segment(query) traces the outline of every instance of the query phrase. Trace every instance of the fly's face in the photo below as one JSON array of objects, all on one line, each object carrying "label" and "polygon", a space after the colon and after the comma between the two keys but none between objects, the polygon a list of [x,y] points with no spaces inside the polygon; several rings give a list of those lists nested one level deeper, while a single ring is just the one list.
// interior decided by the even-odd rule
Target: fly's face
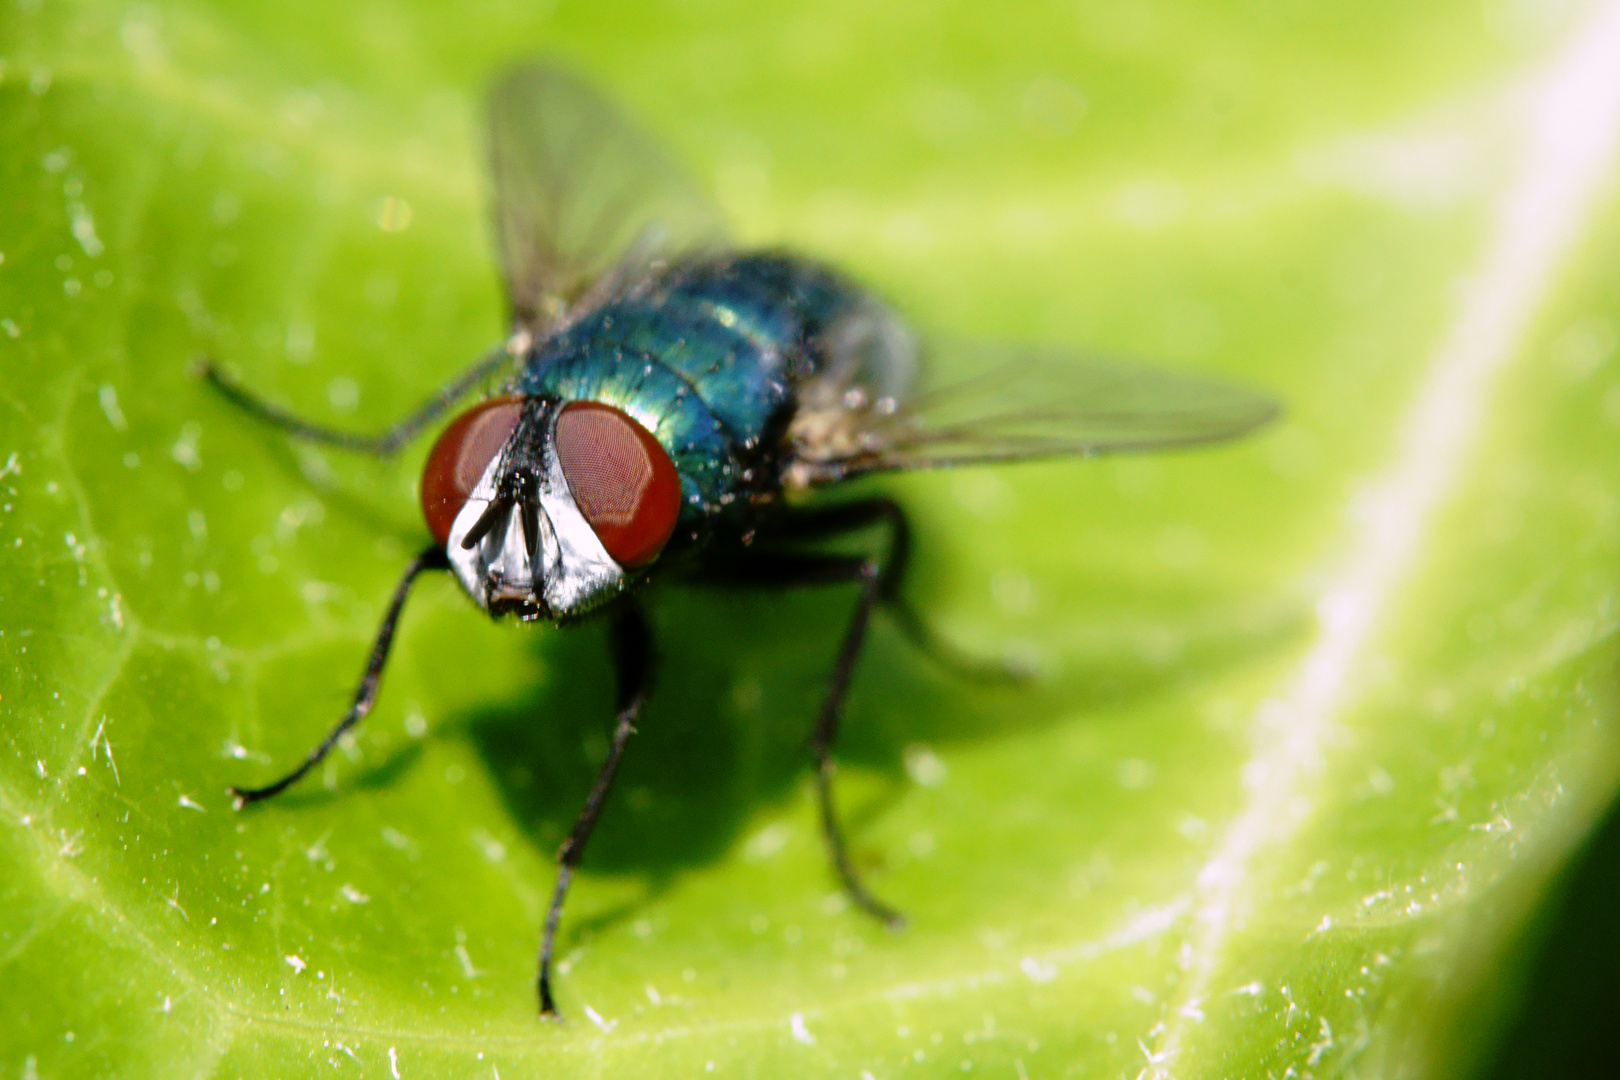
[{"label": "fly's face", "polygon": [[595,402],[565,402],[543,397],[490,399],[461,414],[441,435],[429,455],[420,486],[424,516],[437,541],[444,546],[453,572],[471,597],[493,616],[514,613],[523,619],[566,620],[585,614],[619,595],[657,557],[673,531],[680,506],[680,483],[668,454],[646,428],[618,408]]}]

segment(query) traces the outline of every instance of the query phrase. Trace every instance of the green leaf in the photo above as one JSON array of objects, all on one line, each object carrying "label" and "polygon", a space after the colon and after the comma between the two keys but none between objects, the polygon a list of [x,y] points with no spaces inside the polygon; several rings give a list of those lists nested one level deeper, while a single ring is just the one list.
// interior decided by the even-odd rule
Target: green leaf
[{"label": "green leaf", "polygon": [[[1518,928],[1616,786],[1620,397],[1614,6],[1045,4],[543,5],[120,4],[19,0],[0,19],[0,1072],[16,1076],[667,1076],[1456,1075],[1487,1051],[1515,983]],[[392,583],[425,538],[413,497],[423,447],[392,465],[309,451],[244,419],[187,374],[207,354],[289,409],[347,428],[380,428],[500,337],[502,304],[485,240],[477,131],[481,87],[511,56],[558,53],[590,72],[713,183],[745,242],[783,243],[830,258],[946,332],[1137,355],[1248,380],[1286,403],[1285,421],[1242,445],[1196,454],[911,477],[889,483],[918,518],[911,597],[955,641],[1036,662],[1036,686],[1001,690],[955,683],[880,626],[859,669],[841,744],[841,797],[859,864],[911,925],[891,935],[847,907],[826,867],[802,747],[850,597],[716,595],[671,586],[654,597],[660,680],[565,913],[559,1026],[535,1019],[532,958],[561,840],[604,752],[611,690],[602,632],[491,625],[446,581],[425,582],[406,613],[379,706],[348,749],[287,797],[235,815],[224,786],[266,780],[299,759],[343,709]]]}]

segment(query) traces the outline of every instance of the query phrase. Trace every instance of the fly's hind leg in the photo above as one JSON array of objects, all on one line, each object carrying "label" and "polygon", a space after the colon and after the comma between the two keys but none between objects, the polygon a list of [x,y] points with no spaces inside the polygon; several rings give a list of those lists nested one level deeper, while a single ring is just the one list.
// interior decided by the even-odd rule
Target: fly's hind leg
[{"label": "fly's hind leg", "polygon": [[215,388],[221,395],[248,414],[301,440],[384,458],[390,457],[480,383],[512,360],[512,353],[503,345],[492,350],[466,371],[445,385],[415,410],[384,431],[376,434],[363,434],[340,431],[306,421],[246,389],[211,359],[200,360],[194,368],[195,374]]},{"label": "fly's hind leg", "polygon": [[771,535],[784,541],[825,539],[879,525],[888,528],[888,549],[882,564],[883,571],[878,600],[913,647],[950,674],[967,681],[990,684],[1006,684],[1026,681],[1031,673],[1020,666],[971,654],[937,633],[899,592],[912,549],[910,526],[903,509],[892,499],[875,497],[814,509],[797,511],[786,518]]},{"label": "fly's hind leg", "polygon": [[989,685],[1010,685],[1028,682],[1034,673],[1028,668],[1009,661],[986,658],[967,651],[937,633],[905,599],[897,594],[889,594],[881,598],[887,613],[912,645],[937,665],[954,676],[965,681]]}]

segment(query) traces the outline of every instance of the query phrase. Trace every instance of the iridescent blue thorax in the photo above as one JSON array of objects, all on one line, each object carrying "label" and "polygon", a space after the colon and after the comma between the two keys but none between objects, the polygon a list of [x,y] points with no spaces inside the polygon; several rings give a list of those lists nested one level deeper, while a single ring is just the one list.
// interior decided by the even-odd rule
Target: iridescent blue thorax
[{"label": "iridescent blue thorax", "polygon": [[824,366],[827,331],[862,306],[865,295],[819,264],[786,254],[771,252],[704,257],[679,263],[533,346],[515,389],[518,393],[603,402],[621,408],[648,429],[671,456],[681,481],[683,505],[665,560],[704,548],[717,536],[747,528],[745,508],[780,493],[778,462],[801,387]]}]

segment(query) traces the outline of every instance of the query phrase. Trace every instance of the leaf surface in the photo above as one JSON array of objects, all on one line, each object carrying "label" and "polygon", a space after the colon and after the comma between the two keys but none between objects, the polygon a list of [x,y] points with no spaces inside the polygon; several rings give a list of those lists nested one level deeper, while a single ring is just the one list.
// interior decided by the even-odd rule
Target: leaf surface
[{"label": "leaf surface", "polygon": [[[676,1076],[1455,1075],[1488,1046],[1518,926],[1615,787],[1620,295],[1615,6],[1425,5],[867,5],[494,5],[473,16],[431,6],[72,2],[9,4],[0,19],[0,763],[0,1071],[22,1076]],[[534,1019],[533,952],[560,842],[605,750],[611,692],[602,631],[492,626],[446,580],[425,583],[406,614],[377,712],[311,783],[250,813],[232,813],[224,786],[266,780],[299,758],[342,711],[396,574],[425,540],[413,492],[425,445],[391,465],[308,451],[245,421],[186,373],[201,354],[313,420],[377,430],[499,339],[503,306],[485,236],[478,107],[487,78],[521,53],[557,53],[594,75],[713,185],[741,236],[829,257],[942,332],[1142,357],[1269,388],[1288,415],[1261,437],[1210,452],[884,480],[918,518],[911,597],[963,647],[1033,662],[1041,678],[1020,690],[959,684],[880,627],[859,670],[841,745],[841,794],[859,863],[911,926],[891,935],[847,907],[827,870],[809,797],[802,745],[850,597],[659,592],[660,681],[566,911],[559,1026]]]}]

